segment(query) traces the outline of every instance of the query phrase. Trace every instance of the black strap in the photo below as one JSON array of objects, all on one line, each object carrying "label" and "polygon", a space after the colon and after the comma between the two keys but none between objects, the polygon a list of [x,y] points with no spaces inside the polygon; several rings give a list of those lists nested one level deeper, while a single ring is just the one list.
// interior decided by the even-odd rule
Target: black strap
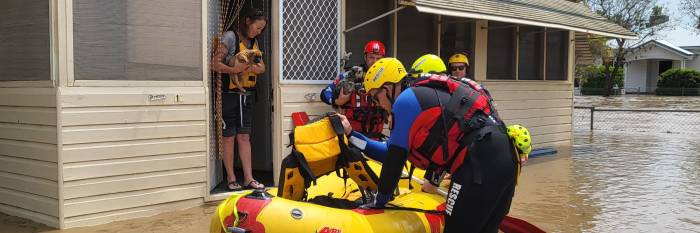
[{"label": "black strap", "polygon": [[[338,142],[341,152],[337,159],[335,166],[336,166],[336,175],[342,178],[344,183],[344,189],[347,187],[347,180],[349,176],[345,168],[349,166],[349,162],[350,156],[351,151],[350,150],[345,142],[345,131],[340,118],[336,115],[329,115],[328,118],[330,122],[332,127],[338,138]],[[348,190],[344,190],[344,195],[345,193]],[[342,174],[340,173],[342,169]]]},{"label": "black strap", "polygon": [[[500,125],[489,125],[473,131],[459,140],[459,145],[457,149],[457,154],[466,148],[469,155],[463,155],[465,156],[469,156],[470,163],[472,167],[473,173],[473,183],[478,184],[482,184],[483,179],[482,177],[481,164],[476,158],[475,154],[473,154],[473,149],[476,141],[480,141],[487,137],[490,137],[491,133],[498,131],[500,131]],[[456,155],[453,159],[457,157]]]},{"label": "black strap", "polygon": [[294,145],[294,133],[293,131],[288,134],[289,139],[289,143],[286,147],[288,148]]},{"label": "black strap", "polygon": [[[419,147],[416,150],[425,156],[430,157],[437,150],[438,146],[443,146],[443,160],[449,158],[447,143],[447,134],[455,122],[462,121],[465,114],[472,108],[479,96],[479,93],[468,87],[462,84],[455,90],[447,104],[444,106],[439,102],[442,109],[441,116],[442,120],[439,120],[431,127],[424,143]],[[436,98],[440,99],[436,92]]]},{"label": "black strap", "polygon": [[312,181],[315,186],[316,184],[316,178],[313,173],[308,164],[308,163],[302,153],[293,148],[291,153],[297,160],[301,167],[304,174],[301,174],[306,176]]},{"label": "black strap", "polygon": [[412,183],[411,183],[413,176],[414,170],[415,172],[416,166],[412,164],[411,164],[408,174],[408,178],[409,190],[413,189]]},{"label": "black strap", "polygon": [[413,188],[411,181],[412,181],[414,170],[415,172],[416,167],[411,162],[410,167],[408,164],[405,166],[404,167],[408,168],[408,176],[399,178],[402,179],[407,179],[408,183],[409,190],[412,190]]},{"label": "black strap", "polygon": [[348,146],[345,142],[345,131],[340,118],[336,115],[332,115],[328,117],[330,121],[332,127],[338,138],[338,142],[341,152],[337,159],[336,166],[336,170],[343,168],[348,166],[349,154],[351,153]]}]

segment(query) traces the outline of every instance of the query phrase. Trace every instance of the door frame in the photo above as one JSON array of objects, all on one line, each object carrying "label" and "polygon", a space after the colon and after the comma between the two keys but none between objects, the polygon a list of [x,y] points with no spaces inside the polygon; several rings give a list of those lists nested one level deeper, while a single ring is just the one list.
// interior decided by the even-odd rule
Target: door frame
[{"label": "door frame", "polygon": [[[271,153],[273,166],[273,179],[277,185],[279,173],[279,169],[274,169],[280,166],[281,160],[279,154],[281,154],[281,148],[277,145],[281,142],[278,133],[282,118],[278,107],[281,102],[280,96],[279,71],[278,65],[281,61],[281,57],[276,49],[279,42],[279,36],[278,32],[279,26],[276,22],[279,17],[279,0],[269,0],[271,12],[268,22],[268,30],[270,30],[270,59],[268,64],[266,64],[267,70],[270,74],[271,116],[272,126],[270,130],[271,135],[270,140],[272,147]],[[209,16],[208,11],[209,5],[207,0],[202,0],[202,56],[204,80],[205,95],[207,96],[206,105],[206,119],[207,131],[206,142],[207,146],[206,177],[206,187],[204,190],[204,202],[224,200],[234,192],[211,193],[209,188],[212,183],[210,176],[210,172],[215,166],[210,158],[218,156],[212,148],[213,139],[212,130],[215,126],[215,122],[211,116],[211,112],[214,110],[211,96],[213,93],[210,84],[211,80],[209,76],[210,69],[209,64],[210,55],[208,49],[209,34],[208,21]],[[216,158],[214,161],[220,161]]]}]

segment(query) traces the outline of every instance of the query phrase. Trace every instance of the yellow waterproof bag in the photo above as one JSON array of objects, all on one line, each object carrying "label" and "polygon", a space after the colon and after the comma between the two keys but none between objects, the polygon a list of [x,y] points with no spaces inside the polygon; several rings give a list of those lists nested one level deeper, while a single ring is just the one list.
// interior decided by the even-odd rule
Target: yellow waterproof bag
[{"label": "yellow waterproof bag", "polygon": [[293,146],[292,151],[283,161],[280,176],[279,188],[277,196],[293,200],[301,200],[306,198],[306,190],[316,178],[334,172],[342,178],[350,178],[357,183],[361,190],[376,191],[378,179],[376,175],[369,167],[359,150],[349,147],[340,118],[333,113],[327,113],[319,119],[302,126],[296,126],[290,136],[290,146]]}]

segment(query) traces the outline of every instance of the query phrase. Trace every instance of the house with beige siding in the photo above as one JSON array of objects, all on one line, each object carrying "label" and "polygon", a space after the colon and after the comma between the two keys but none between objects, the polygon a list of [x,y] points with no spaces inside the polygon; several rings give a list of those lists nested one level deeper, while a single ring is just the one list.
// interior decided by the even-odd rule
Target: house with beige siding
[{"label": "house with beige siding", "polygon": [[[0,162],[0,211],[59,228],[93,225],[191,207],[226,197],[228,193],[220,191],[223,178],[222,164],[218,158],[214,111],[217,107],[213,86],[216,76],[209,71],[212,41],[220,33],[217,24],[222,7],[220,0],[160,0],[144,1],[122,0],[102,1],[80,0],[0,0]],[[361,48],[367,40],[376,39],[385,42],[389,54],[409,64],[423,53],[434,53],[446,59],[454,52],[468,52],[473,63],[471,77],[484,84],[494,95],[500,112],[507,122],[523,124],[531,129],[536,147],[569,147],[572,142],[574,32],[626,38],[635,37],[632,33],[599,17],[582,5],[566,1],[403,0],[329,0],[263,0],[245,1],[266,12],[271,20],[260,40],[268,70],[259,80],[252,135],[255,176],[268,185],[275,185],[281,159],[289,152],[287,135],[292,128],[291,113],[305,110],[312,118],[333,109],[319,101],[318,94],[340,70],[340,58],[349,51],[354,54],[349,63],[362,63]]]}]

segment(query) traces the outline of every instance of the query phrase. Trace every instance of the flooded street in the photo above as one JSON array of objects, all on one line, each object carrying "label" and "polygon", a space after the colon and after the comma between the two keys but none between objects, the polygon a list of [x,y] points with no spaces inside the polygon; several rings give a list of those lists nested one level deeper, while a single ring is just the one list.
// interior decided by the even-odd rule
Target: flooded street
[{"label": "flooded street", "polygon": [[[597,124],[602,128],[590,132],[586,126],[577,125],[574,135],[574,146],[555,155],[535,158],[526,166],[517,189],[510,215],[529,221],[549,232],[700,232],[700,134],[680,130],[678,134],[657,131],[661,125],[674,129],[693,129],[699,126],[688,123],[700,120],[700,114],[679,116],[674,114],[656,113],[636,118],[625,113],[615,113],[619,115],[602,120],[615,127],[608,128],[604,123]],[[23,233],[36,232],[66,233],[107,232],[132,232],[136,233],[159,232],[207,232],[210,217],[215,207],[213,203],[200,207],[167,213],[152,217],[123,221],[105,225],[59,231],[21,219],[0,214],[0,233],[11,232]],[[606,99],[599,97],[576,97],[576,105],[606,108],[658,109],[700,109],[700,98],[683,97],[628,96]],[[650,129],[642,132],[619,130],[623,128],[636,127]]]},{"label": "flooded street", "polygon": [[[691,124],[685,122],[700,122],[700,114],[682,115],[655,113],[640,117],[630,113],[616,113],[616,115],[600,120],[596,117],[596,129],[592,134],[587,127],[576,126],[574,144],[570,154],[562,153],[552,157],[535,159],[527,166],[516,194],[512,215],[525,219],[551,232],[700,232],[700,135],[689,133],[687,129],[698,127],[699,123]],[[675,97],[636,96],[632,97],[615,97],[608,100],[601,97],[576,97],[576,105],[607,108],[646,109],[700,109],[700,98]],[[630,127],[644,128],[643,132],[624,129]],[[677,133],[662,132],[661,128],[673,130]]]},{"label": "flooded street", "polygon": [[602,97],[600,96],[576,96],[574,101],[576,106],[598,107],[613,108],[638,109],[689,109],[700,110],[700,97],[694,97],[690,96],[680,97],[658,96],[650,95],[625,95],[623,96]]}]

